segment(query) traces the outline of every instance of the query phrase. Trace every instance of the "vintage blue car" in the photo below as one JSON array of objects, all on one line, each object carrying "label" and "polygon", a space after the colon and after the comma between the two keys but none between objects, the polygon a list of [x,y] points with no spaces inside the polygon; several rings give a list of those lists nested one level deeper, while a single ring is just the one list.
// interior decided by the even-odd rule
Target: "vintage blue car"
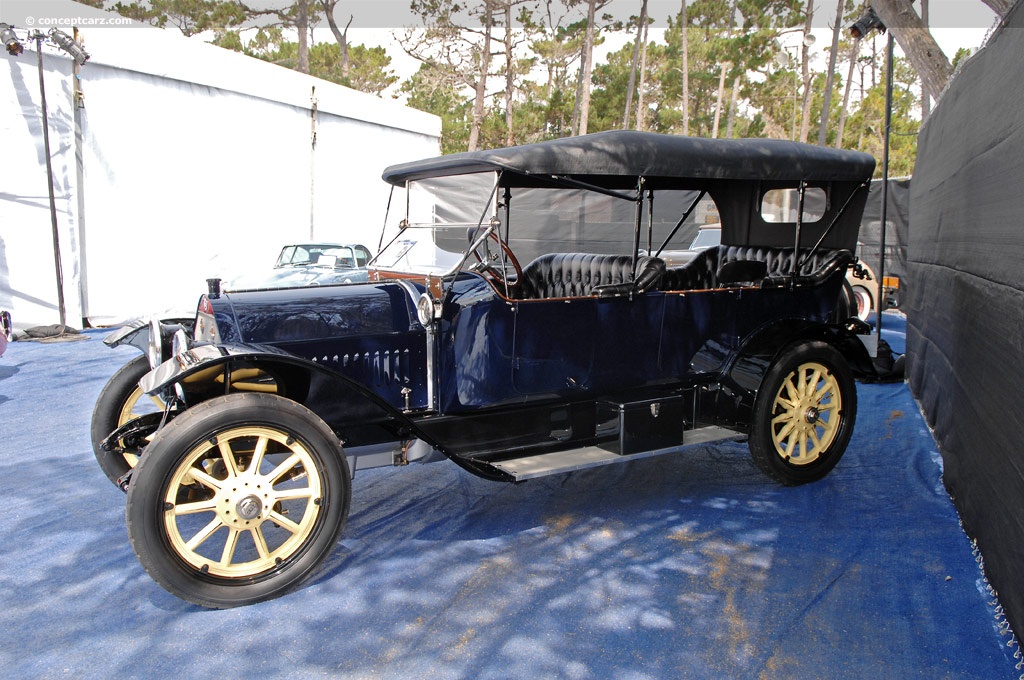
[{"label": "vintage blue car", "polygon": [[[352,474],[366,468],[445,460],[490,480],[513,482],[671,453],[689,445],[746,436],[754,463],[785,486],[820,480],[838,463],[849,441],[856,418],[855,376],[872,371],[865,324],[852,315],[845,278],[875,162],[869,155],[775,140],[711,140],[620,131],[441,157],[390,167],[383,178],[402,194],[403,218],[371,265],[368,283],[230,293],[212,279],[193,320],[126,327],[108,339],[109,344],[134,343],[146,352],[112,378],[97,403],[92,432],[99,463],[127,491],[128,536],[142,566],[167,591],[205,607],[232,607],[276,597],[305,580],[334,549],[347,518]],[[658,253],[687,246],[675,241],[682,226],[720,220],[723,244],[706,250],[682,267],[668,267]]]}]

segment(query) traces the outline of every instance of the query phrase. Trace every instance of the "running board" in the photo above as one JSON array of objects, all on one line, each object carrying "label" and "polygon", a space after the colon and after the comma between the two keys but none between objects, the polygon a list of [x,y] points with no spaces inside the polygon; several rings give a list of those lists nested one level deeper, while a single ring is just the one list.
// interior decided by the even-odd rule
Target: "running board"
[{"label": "running board", "polygon": [[676,452],[693,445],[709,443],[743,436],[743,433],[716,426],[709,426],[686,431],[682,445],[654,450],[621,455],[612,450],[596,446],[591,446],[551,453],[489,463],[494,467],[510,475],[517,481],[522,481],[554,474],[564,473]]}]

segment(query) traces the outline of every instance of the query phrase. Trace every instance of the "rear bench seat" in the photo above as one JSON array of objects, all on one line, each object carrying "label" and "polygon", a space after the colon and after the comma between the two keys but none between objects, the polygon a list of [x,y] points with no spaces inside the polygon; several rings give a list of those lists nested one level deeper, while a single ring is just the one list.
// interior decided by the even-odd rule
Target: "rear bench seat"
[{"label": "rear bench seat", "polygon": [[[780,285],[790,278],[794,254],[792,248],[747,247],[721,245],[704,251],[684,266],[667,269],[661,279],[661,290],[695,290],[742,284],[761,285]],[[797,283],[815,286],[838,270],[843,271],[856,259],[848,250],[819,249],[810,260],[802,265],[798,273]],[[801,250],[800,257],[805,257],[809,249]]]}]

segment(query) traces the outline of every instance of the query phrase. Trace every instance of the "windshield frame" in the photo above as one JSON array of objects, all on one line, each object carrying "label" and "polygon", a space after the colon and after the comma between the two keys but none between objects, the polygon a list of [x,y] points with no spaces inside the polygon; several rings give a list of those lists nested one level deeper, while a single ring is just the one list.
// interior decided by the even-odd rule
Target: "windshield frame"
[{"label": "windshield frame", "polygon": [[[501,171],[487,170],[482,172],[442,177],[432,177],[405,181],[405,201],[404,216],[398,224],[398,232],[378,252],[366,266],[373,269],[410,275],[449,278],[461,271],[472,253],[486,244],[487,240],[500,227],[499,211],[502,205],[498,199],[498,190],[501,175]],[[432,221],[413,221],[409,218],[414,210],[412,196],[419,187],[426,188],[429,183],[439,184],[434,189],[440,199],[445,180],[479,176],[491,175],[488,192],[477,220],[443,222],[436,219]],[[393,264],[385,265],[382,261],[406,237],[429,230],[435,253],[440,249],[433,235],[441,231],[452,229],[476,230],[476,235],[466,248],[457,253],[458,258],[452,266],[439,266],[436,270],[426,271],[430,266],[418,267],[410,264],[403,268],[397,265],[414,246],[410,245],[395,257]],[[431,188],[420,195],[431,195]],[[449,190],[457,190],[453,185]]]}]

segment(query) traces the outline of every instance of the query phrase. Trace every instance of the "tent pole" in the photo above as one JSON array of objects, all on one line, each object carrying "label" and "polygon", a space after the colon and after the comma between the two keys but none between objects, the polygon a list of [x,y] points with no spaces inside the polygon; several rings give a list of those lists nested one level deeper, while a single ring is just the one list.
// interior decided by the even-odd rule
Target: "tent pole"
[{"label": "tent pole", "polygon": [[894,52],[894,39],[890,30],[887,45],[887,65],[884,140],[883,163],[883,181],[881,194],[880,227],[880,243],[879,266],[877,272],[876,323],[876,336],[880,341],[882,326],[882,313],[885,302],[884,295],[885,258],[889,171],[893,86]]},{"label": "tent pole", "polygon": [[44,151],[48,182],[49,205],[50,211],[57,286],[59,317],[61,326],[66,326],[66,312],[63,288],[63,278],[56,208],[55,204],[54,183],[48,128],[48,116],[45,92],[42,47],[42,43],[45,37],[43,33],[37,31],[30,37],[35,39],[37,46],[38,68],[41,99],[41,106],[43,126]]}]

